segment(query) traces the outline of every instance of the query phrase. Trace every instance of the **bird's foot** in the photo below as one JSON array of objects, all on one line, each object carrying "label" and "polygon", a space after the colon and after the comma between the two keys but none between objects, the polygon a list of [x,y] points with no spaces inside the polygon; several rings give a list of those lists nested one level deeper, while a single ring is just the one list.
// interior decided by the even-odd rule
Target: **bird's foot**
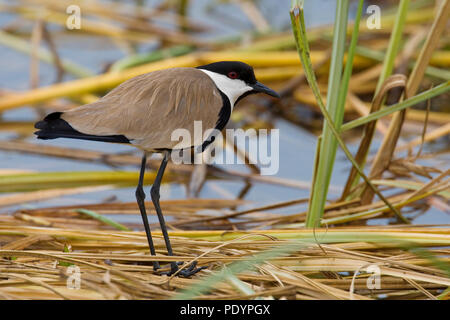
[{"label": "bird's foot", "polygon": [[161,268],[159,262],[157,261],[153,261],[153,270],[156,271],[160,269]]},{"label": "bird's foot", "polygon": [[165,275],[170,276],[178,272],[178,276],[187,278],[192,276],[201,270],[206,268],[206,266],[204,266],[197,268],[197,263],[195,260],[190,266],[186,268],[179,271],[179,267],[178,266],[183,264],[183,262],[172,262],[171,265],[171,269],[170,271],[162,272],[161,275]]}]

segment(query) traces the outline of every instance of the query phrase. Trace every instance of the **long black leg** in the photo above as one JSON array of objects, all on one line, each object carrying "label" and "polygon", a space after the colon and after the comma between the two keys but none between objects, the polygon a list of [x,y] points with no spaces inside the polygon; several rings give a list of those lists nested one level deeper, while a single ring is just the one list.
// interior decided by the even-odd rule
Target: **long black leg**
[{"label": "long black leg", "polygon": [[[152,238],[145,206],[145,193],[143,189],[143,182],[146,165],[147,155],[144,153],[141,164],[139,179],[138,185],[136,191],[136,197],[137,201],[140,211],[144,226],[149,246],[151,255],[156,255],[155,249]],[[156,272],[160,267],[159,263],[156,261],[153,262],[153,267]]]},{"label": "long black leg", "polygon": [[[159,201],[160,197],[160,186],[163,175],[169,159],[169,152],[165,151],[163,155],[163,159],[159,169],[155,180],[150,192],[151,196],[159,221],[169,256],[173,256],[173,252],[172,248],[168,234],[167,229],[160,205]],[[187,277],[192,275],[204,268],[196,268],[196,262],[188,268],[180,271],[180,275]],[[175,262],[171,262],[171,271],[166,274],[170,275],[178,271],[178,264]]]}]

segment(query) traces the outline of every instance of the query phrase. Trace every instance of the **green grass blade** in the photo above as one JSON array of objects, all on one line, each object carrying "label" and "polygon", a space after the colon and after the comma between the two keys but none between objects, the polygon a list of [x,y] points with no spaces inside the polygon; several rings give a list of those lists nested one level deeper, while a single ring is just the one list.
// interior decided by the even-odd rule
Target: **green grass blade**
[{"label": "green grass blade", "polygon": [[124,231],[129,231],[131,230],[127,227],[104,216],[97,213],[93,211],[84,209],[77,209],[76,212],[86,215],[105,224],[109,225],[119,230]]},{"label": "green grass blade", "polygon": [[[385,54],[381,51],[379,51],[359,45],[356,48],[357,55],[363,57],[371,59],[380,62],[384,61]],[[439,68],[431,66],[427,66],[425,73],[427,76],[446,81],[450,79],[450,71],[446,69]],[[412,61],[408,64],[409,69],[413,69],[416,61]]]},{"label": "green grass blade", "polygon": [[391,35],[383,64],[383,68],[378,81],[374,96],[378,93],[382,86],[385,80],[391,75],[395,65],[395,61],[402,42],[402,36],[407,14],[410,0],[401,0],[399,6],[394,25]]},{"label": "green grass blade", "polygon": [[450,89],[450,80],[449,80],[433,88],[423,92],[413,97],[388,107],[382,109],[369,115],[357,119],[349,122],[341,126],[341,132],[343,132],[365,124],[372,121],[376,120],[388,115],[415,105],[425,101],[449,91]]},{"label": "green grass blade", "polygon": [[[341,138],[338,131],[334,125],[334,123],[325,106],[321,97],[320,93],[309,55],[309,48],[304,21],[303,8],[303,1],[294,0],[292,8],[290,12],[293,32],[296,42],[297,49],[303,66],[306,78],[312,90],[323,115],[330,129],[340,146],[359,174],[367,184],[389,208],[393,212],[396,214],[399,219],[405,223],[409,223],[409,221],[402,216],[399,211],[390,204],[387,200],[370,181],[356,162],[352,155]],[[321,222],[315,218],[311,218],[310,220],[314,225]],[[319,214],[323,214],[320,211]],[[314,187],[316,187],[313,182]]]},{"label": "green grass blade", "polygon": [[450,278],[450,267],[448,263],[437,257],[431,252],[430,251],[420,247],[414,246],[412,246],[408,248],[410,252],[411,252],[422,258],[430,261],[435,267],[440,269],[448,275],[446,276]]},{"label": "green grass blade", "polygon": [[[349,2],[346,0],[338,2],[336,14],[333,41],[332,56],[328,84],[327,109],[335,126],[339,129],[342,122],[344,112],[343,105],[339,105],[344,55],[345,51],[347,28]],[[325,120],[323,127],[322,139],[320,147],[320,156],[318,159],[314,184],[314,188],[311,190],[310,203],[306,223],[307,228],[312,228],[320,225],[320,220],[322,216],[327,198],[329,184],[331,179],[337,148],[337,142],[328,124]],[[345,101],[345,95],[342,100]]]},{"label": "green grass blade", "polygon": [[172,298],[175,300],[191,300],[202,294],[207,293],[208,291],[219,283],[228,280],[230,275],[235,275],[247,270],[251,270],[254,266],[262,264],[274,258],[287,255],[302,248],[306,245],[297,241],[296,242],[274,248],[274,249],[264,251],[257,254],[247,260],[232,263],[225,268],[223,268],[218,272],[216,272],[197,283],[191,286],[186,290],[179,293]]},{"label": "green grass blade", "polygon": [[[376,96],[381,88],[386,79],[392,74],[395,65],[395,61],[401,45],[402,41],[402,36],[407,14],[408,9],[409,5],[409,0],[401,0],[399,6],[394,25],[391,35],[383,64],[383,67],[380,75],[378,81],[374,96]],[[372,142],[375,131],[368,138],[367,142],[368,144],[366,151],[363,153],[360,164],[362,168],[364,168],[369,150],[370,146]],[[357,173],[351,183],[352,188],[359,183],[360,177]]]},{"label": "green grass blade", "polygon": [[344,71],[341,82],[342,86],[339,91],[338,104],[338,123],[342,124],[345,108],[345,101],[347,97],[349,83],[352,73],[353,65],[359,33],[359,27],[363,9],[364,0],[360,0],[359,3],[354,23],[354,31],[353,29],[350,45],[348,50],[347,59]]},{"label": "green grass blade", "polygon": [[[391,187],[400,188],[408,190],[417,190],[421,189],[424,185],[424,184],[414,181],[406,180],[373,180],[372,183],[376,185],[386,186]],[[444,197],[448,200],[450,200],[450,190],[444,190],[437,193],[440,196]]]}]

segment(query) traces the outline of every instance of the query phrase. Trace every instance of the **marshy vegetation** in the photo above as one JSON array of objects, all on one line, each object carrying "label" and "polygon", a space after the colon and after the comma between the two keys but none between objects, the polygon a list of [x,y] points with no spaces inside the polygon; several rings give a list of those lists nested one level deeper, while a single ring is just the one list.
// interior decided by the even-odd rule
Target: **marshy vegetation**
[{"label": "marshy vegetation", "polygon": [[[281,27],[271,26],[270,11],[276,6],[269,1],[210,1],[207,14],[237,26],[238,33],[219,37],[216,28],[196,18],[195,1],[161,1],[151,6],[145,1],[80,1],[21,0],[0,2],[0,50],[7,49],[0,77],[14,83],[13,61],[5,61],[16,55],[29,60],[28,79],[13,89],[4,84],[0,88],[0,110],[4,119],[0,122],[0,192],[0,299],[422,299],[448,299],[450,283],[449,172],[448,162],[450,63],[448,24],[450,1],[417,0],[377,1],[381,6],[380,28],[370,28],[373,17],[366,10],[371,1],[337,1],[334,21],[314,27],[304,27],[316,18],[308,13],[309,0],[285,3]],[[150,256],[132,187],[137,183],[140,153],[117,146],[38,142],[32,136],[34,121],[51,111],[60,111],[94,101],[120,83],[140,74],[169,67],[190,67],[222,60],[240,60],[254,66],[257,79],[278,90],[283,98],[277,101],[259,95],[246,98],[233,112],[229,127],[280,129],[280,136],[293,128],[319,136],[309,150],[280,151],[280,160],[296,155],[290,162],[291,175],[261,176],[259,165],[238,166],[169,164],[163,183],[185,186],[178,199],[163,199],[160,204],[167,219],[176,256],[168,258],[158,224],[151,224],[158,256]],[[154,275],[151,262],[156,261],[196,261],[207,268],[190,279]],[[76,4],[81,10],[81,29],[67,30],[67,7]],[[77,46],[89,46],[89,58],[103,64],[95,70],[77,61]],[[293,173],[309,159],[311,181],[301,180]],[[153,181],[160,159],[151,158],[146,176],[147,185]],[[121,58],[110,59],[105,44],[119,49]],[[229,146],[229,151],[244,159],[248,157],[244,148]],[[57,45],[69,39],[75,41],[69,53]],[[79,271],[80,287],[74,290],[74,273]],[[288,138],[296,140],[305,138],[295,130]],[[246,199],[256,188],[256,202]],[[341,162],[340,171],[338,180],[331,180]],[[153,205],[147,202],[149,215],[154,215]],[[425,223],[417,218],[436,215]],[[240,30],[250,23],[252,32]],[[42,67],[52,71],[42,77]],[[115,192],[128,195],[117,200]],[[268,185],[271,193],[259,188]],[[95,162],[96,168],[83,166]]]}]

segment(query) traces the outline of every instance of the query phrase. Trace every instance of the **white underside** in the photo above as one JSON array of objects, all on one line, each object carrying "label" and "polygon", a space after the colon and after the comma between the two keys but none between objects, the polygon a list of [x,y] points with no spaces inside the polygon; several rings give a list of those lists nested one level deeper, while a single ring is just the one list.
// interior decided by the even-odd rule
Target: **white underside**
[{"label": "white underside", "polygon": [[218,88],[220,90],[229,98],[232,111],[236,101],[240,96],[249,91],[253,90],[253,88],[249,86],[243,81],[239,79],[231,79],[224,75],[218,73],[203,69],[199,69],[208,75],[214,82]]}]

